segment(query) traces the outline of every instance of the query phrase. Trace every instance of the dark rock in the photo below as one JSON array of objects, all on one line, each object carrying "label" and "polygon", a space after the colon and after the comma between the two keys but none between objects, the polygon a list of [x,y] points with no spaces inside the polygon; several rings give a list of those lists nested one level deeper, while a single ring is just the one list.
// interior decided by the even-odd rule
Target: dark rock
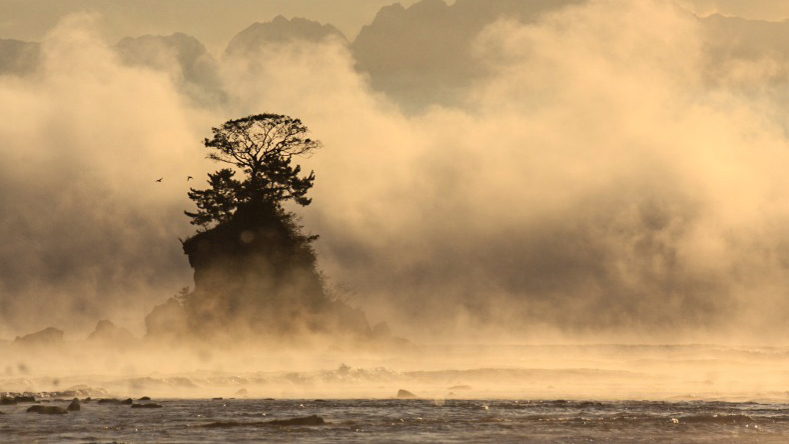
[{"label": "dark rock", "polygon": [[29,74],[36,70],[40,62],[40,55],[41,51],[39,43],[29,42],[0,38],[0,75],[5,74],[24,75]]},{"label": "dark rock", "polygon": [[301,334],[306,331],[362,337],[369,337],[370,329],[364,313],[339,300],[333,300],[324,286],[324,281],[317,269],[317,259],[311,244],[313,237],[302,235],[291,216],[283,216],[282,211],[269,204],[259,203],[239,207],[231,219],[208,230],[200,232],[183,242],[183,248],[194,271],[195,288],[186,305],[190,331],[207,339],[229,334],[235,329],[262,335],[282,335]]},{"label": "dark rock", "polygon": [[505,17],[525,23],[535,22],[542,16],[567,5],[580,3],[584,0],[498,0],[456,1],[450,6],[443,0],[421,0],[406,8],[398,3],[382,7],[371,24],[363,27],[351,46],[359,70],[368,74],[372,88],[385,93],[408,110],[417,111],[431,104],[456,104],[459,98],[456,91],[462,90],[487,74],[484,65],[475,59],[473,42],[483,29],[501,17]]},{"label": "dark rock", "polygon": [[74,398],[71,402],[67,408],[68,411],[78,411],[81,409],[80,402],[77,398]]},{"label": "dark rock", "polygon": [[34,405],[27,409],[27,413],[51,414],[65,414],[69,412],[65,409],[58,406],[52,406]]},{"label": "dark rock", "polygon": [[147,396],[144,396],[138,399],[140,401],[150,401],[151,399],[151,398]]},{"label": "dark rock", "polygon": [[10,397],[2,396],[4,397],[0,397],[0,405],[15,405],[18,403],[17,402],[14,398]]},{"label": "dark rock", "polygon": [[160,339],[177,339],[187,333],[187,315],[182,305],[174,298],[170,298],[165,303],[155,306],[151,312],[145,318],[146,329],[148,337]]},{"label": "dark rock", "polygon": [[41,331],[26,335],[22,337],[17,337],[12,344],[15,345],[28,347],[51,346],[61,344],[63,340],[64,331],[51,327],[41,330]]},{"label": "dark rock", "polygon": [[135,339],[132,333],[126,329],[115,325],[110,320],[101,320],[97,325],[93,332],[88,336],[88,340],[104,343],[118,344],[122,345],[131,343],[135,341]]},{"label": "dark rock", "polygon": [[112,398],[104,398],[99,400],[98,399],[98,404],[120,405],[132,405],[134,401],[130,398],[129,398],[125,400],[121,400]]},{"label": "dark rock", "polygon": [[149,35],[138,37],[126,37],[119,41],[115,48],[122,61],[127,65],[148,67],[168,74],[180,90],[199,103],[207,104],[221,102],[225,97],[221,87],[217,63],[200,41],[193,37],[182,33],[175,33],[169,36]]},{"label": "dark rock", "polygon": [[130,408],[141,409],[163,408],[162,407],[162,405],[154,403],[144,403],[142,404],[132,404]]},{"label": "dark rock", "polygon": [[281,420],[274,420],[266,422],[265,424],[277,426],[309,426],[324,425],[325,423],[324,419],[316,415],[312,415],[307,417],[303,417]]},{"label": "dark rock", "polygon": [[388,338],[392,336],[391,330],[386,322],[380,322],[373,327],[372,332],[372,338]]},{"label": "dark rock", "polygon": [[417,399],[418,397],[413,393],[409,391],[403,389],[399,389],[397,394],[397,398],[402,399]]}]

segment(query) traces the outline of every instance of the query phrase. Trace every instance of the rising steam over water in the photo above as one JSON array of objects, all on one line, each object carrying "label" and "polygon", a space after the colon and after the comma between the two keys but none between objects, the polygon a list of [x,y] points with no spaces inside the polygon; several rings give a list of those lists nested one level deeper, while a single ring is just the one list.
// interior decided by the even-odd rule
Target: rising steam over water
[{"label": "rising steam over water", "polygon": [[[487,0],[411,1],[376,12],[354,0],[343,4],[360,6],[322,40],[268,40],[222,54],[233,35],[204,31],[210,51],[192,37],[160,23],[183,2],[148,2],[170,12],[146,24],[123,22],[99,1],[92,12],[63,13],[34,44],[0,42],[0,394],[27,394],[56,407],[73,398],[153,398],[164,405],[159,414],[86,402],[81,413],[32,421],[25,404],[0,405],[0,440],[55,442],[59,439],[152,441],[291,439],[308,442],[389,440],[531,442],[581,441],[783,442],[789,433],[787,319],[789,268],[789,152],[787,23],[692,15],[717,11],[763,19],[771,2],[583,0],[516,2]],[[183,211],[194,209],[186,191],[204,186],[205,174],[218,168],[207,161],[201,141],[226,120],[267,111],[300,118],[324,147],[302,163],[317,176],[310,207],[296,209],[306,233],[321,235],[315,245],[321,270],[338,298],[362,309],[372,325],[385,320],[394,334],[389,342],[348,342],[336,337],[256,339],[231,337],[219,348],[194,339],[158,343],[146,334],[145,315],[194,280],[180,241],[195,233]],[[12,338],[53,326],[67,333],[56,346],[27,347]],[[85,340],[102,318],[131,331],[122,341]],[[326,420],[326,427],[274,428],[269,421],[316,414]],[[272,15],[260,29],[328,28]],[[191,0],[188,18],[202,15],[212,1]],[[27,56],[6,64],[9,48]],[[324,4],[300,10],[331,15]],[[417,399],[397,399],[399,390],[411,391]],[[121,41],[120,29],[141,29]],[[0,20],[0,31],[16,28]]]},{"label": "rising steam over water", "polygon": [[[117,356],[108,351],[86,350],[51,352],[41,361],[29,360],[23,377],[0,378],[0,387],[35,396],[45,406],[64,406],[75,396],[82,400],[80,411],[43,419],[25,411],[32,404],[0,405],[0,427],[7,442],[60,442],[73,439],[145,442],[239,441],[360,442],[380,441],[565,442],[579,439],[608,442],[685,442],[704,443],[783,442],[789,433],[788,396],[782,386],[789,364],[789,350],[785,347],[676,346],[506,346],[425,346],[419,351],[392,354],[329,350],[307,356],[304,352],[236,350],[199,356],[171,350],[159,355],[149,349],[112,371],[107,370]],[[130,403],[160,405],[157,409],[130,409],[128,404],[98,403],[99,399],[128,399]],[[278,425],[275,421],[299,420],[314,415],[324,421],[318,425]],[[417,399],[405,399],[402,390],[409,390]],[[85,351],[84,361],[72,359]]]},{"label": "rising steam over water", "polygon": [[68,15],[42,38],[40,67],[29,75],[0,75],[3,207],[0,282],[2,333],[6,338],[54,325],[76,337],[89,332],[97,320],[108,317],[142,335],[144,314],[190,282],[190,271],[177,241],[193,232],[181,212],[188,208],[186,176],[202,177],[211,170],[200,142],[211,126],[230,118],[268,110],[300,117],[326,147],[305,162],[317,175],[313,204],[302,216],[307,231],[317,233],[320,265],[332,281],[354,290],[349,296],[375,321],[387,320],[403,333],[436,337],[617,337],[626,332],[661,341],[706,340],[777,341],[785,331],[787,186],[782,166],[787,160],[784,84],[779,80],[787,61],[777,56],[738,58],[717,48],[708,23],[665,1],[628,2],[608,0],[574,3],[522,21],[504,17],[489,23],[469,39],[468,58],[480,71],[445,104],[422,103],[418,111],[402,111],[390,92],[373,91],[365,73],[356,71],[353,52],[340,39],[260,46],[247,58],[219,57],[205,61],[214,93],[203,95],[166,47],[151,55],[155,68],[127,63],[99,32],[102,15]]}]

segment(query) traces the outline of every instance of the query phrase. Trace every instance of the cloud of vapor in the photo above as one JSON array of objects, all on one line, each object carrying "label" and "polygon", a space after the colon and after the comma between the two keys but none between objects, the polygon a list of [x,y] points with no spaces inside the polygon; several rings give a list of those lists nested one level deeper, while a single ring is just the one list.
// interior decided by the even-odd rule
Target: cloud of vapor
[{"label": "cloud of vapor", "polygon": [[478,62],[487,65],[490,75],[467,94],[465,108],[434,108],[418,116],[403,116],[365,88],[344,51],[336,46],[278,48],[260,56],[254,69],[236,71],[239,97],[244,97],[248,108],[278,109],[302,117],[327,147],[308,162],[318,172],[315,201],[303,221],[322,237],[317,247],[328,275],[357,289],[357,300],[373,319],[398,318],[397,324],[422,332],[476,335],[481,331],[538,332],[543,326],[574,334],[633,331],[667,339],[711,333],[723,336],[738,333],[758,319],[762,329],[782,330],[779,314],[787,309],[781,283],[786,277],[786,186],[781,167],[787,159],[787,143],[773,98],[729,88],[731,72],[710,72],[706,38],[695,17],[668,3],[602,0],[564,9],[531,25],[502,20],[488,27],[476,40]]},{"label": "cloud of vapor", "polygon": [[65,20],[44,39],[42,66],[32,77],[0,77],[2,153],[0,206],[3,245],[0,249],[0,307],[4,334],[27,332],[53,324],[65,328],[90,329],[100,318],[114,314],[135,329],[142,324],[143,311],[189,282],[188,266],[179,253],[178,237],[188,233],[181,211],[185,208],[186,176],[202,170],[199,144],[203,117],[186,106],[164,74],[120,65],[111,49],[92,32],[95,16],[78,15]]},{"label": "cloud of vapor", "polygon": [[371,91],[367,77],[355,71],[350,51],[338,41],[264,46],[254,58],[223,60],[219,70],[227,101],[214,109],[194,109],[165,73],[121,64],[81,18],[71,18],[50,33],[44,45],[45,65],[33,78],[0,77],[4,163],[0,167],[3,246],[0,250],[0,318],[16,320],[7,331],[24,328],[45,310],[88,317],[124,308],[141,318],[147,308],[189,283],[189,270],[176,238],[191,232],[181,211],[187,208],[185,176],[220,167],[203,164],[202,136],[223,120],[269,111],[301,118],[325,147],[302,162],[317,175],[312,205],[299,211],[306,231],[322,236],[316,244],[320,265],[332,281],[354,288],[353,302],[366,311],[371,321],[387,320],[397,333],[466,340],[505,333],[527,338],[547,329],[570,335],[632,332],[659,340],[738,334],[758,322],[754,337],[781,332],[788,307],[782,283],[788,277],[787,186],[782,170],[789,153],[778,101],[765,90],[744,92],[737,86],[759,76],[757,64],[740,66],[738,73],[709,69],[708,42],[695,17],[661,1],[598,0],[560,10],[528,25],[503,19],[487,27],[474,41],[476,60],[490,73],[462,96],[459,107],[433,107],[418,115],[403,114],[384,95]]}]

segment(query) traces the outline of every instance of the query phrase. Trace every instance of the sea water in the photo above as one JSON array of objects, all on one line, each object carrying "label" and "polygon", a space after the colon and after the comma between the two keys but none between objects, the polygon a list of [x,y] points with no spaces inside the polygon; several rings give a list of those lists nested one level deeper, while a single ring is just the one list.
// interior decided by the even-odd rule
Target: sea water
[{"label": "sea water", "polygon": [[[0,377],[0,393],[33,395],[40,404],[66,407],[74,396],[82,400],[81,410],[61,415],[27,413],[30,403],[0,406],[0,443],[122,443],[263,442],[382,442],[609,443],[670,442],[693,443],[787,443],[789,434],[789,347],[756,347],[708,345],[454,346],[423,346],[418,353],[363,357],[357,353],[328,353],[313,357],[310,363],[261,353],[259,362],[251,358],[245,371],[238,371],[227,364],[181,372],[160,372],[137,368],[119,373],[101,373],[95,361],[96,373],[62,372],[56,376],[38,361],[26,360],[24,375],[14,369],[15,359],[10,353],[2,354],[7,373]],[[136,401],[146,394],[162,408],[134,409],[128,405],[99,404],[97,398],[132,398]],[[270,421],[304,418],[314,415],[324,419],[321,425],[285,424]],[[252,370],[266,362],[278,363],[279,369]],[[403,390],[410,391],[417,399],[402,399]]]},{"label": "sea water", "polygon": [[[315,443],[379,442],[400,443],[420,442],[497,443],[657,443],[668,442],[701,443],[789,443],[789,404],[743,402],[738,403],[701,401],[683,402],[623,401],[610,402],[550,400],[444,400],[352,399],[256,400],[252,399],[182,400],[155,400],[163,407],[159,409],[133,409],[126,405],[110,405],[83,401],[81,411],[60,415],[42,415],[26,413],[27,404],[3,407],[0,417],[0,443],[99,443],[292,442]],[[300,426],[271,425],[271,420],[300,418],[316,414],[326,422],[322,425]]]}]

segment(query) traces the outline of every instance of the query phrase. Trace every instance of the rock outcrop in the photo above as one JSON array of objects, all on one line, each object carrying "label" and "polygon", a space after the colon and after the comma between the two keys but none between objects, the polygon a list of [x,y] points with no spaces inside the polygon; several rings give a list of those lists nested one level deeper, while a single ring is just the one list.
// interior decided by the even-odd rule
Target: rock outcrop
[{"label": "rock outcrop", "polygon": [[17,338],[13,341],[12,345],[27,347],[55,346],[63,343],[64,331],[51,327],[50,327],[43,330]]},{"label": "rock outcrop", "polygon": [[41,52],[39,43],[8,39],[0,39],[0,74],[26,75],[32,73],[39,65]]},{"label": "rock outcrop", "polygon": [[80,402],[78,398],[74,398],[71,402],[67,408],[68,411],[80,411],[81,407]]},{"label": "rock outcrop", "polygon": [[119,41],[115,48],[121,59],[125,63],[132,66],[143,66],[167,73],[180,90],[200,103],[205,104],[213,104],[220,103],[226,98],[222,91],[218,65],[202,43],[193,37],[182,33],[175,33],[168,36],[147,35],[135,38],[127,37]]},{"label": "rock outcrop", "polygon": [[88,340],[104,344],[127,345],[134,343],[136,339],[131,332],[124,328],[116,326],[110,320],[101,320],[97,325],[93,332],[88,336]]},{"label": "rock outcrop", "polygon": [[65,408],[57,406],[34,405],[28,408],[27,411],[28,413],[51,414],[65,414],[69,412]]},{"label": "rock outcrop", "polygon": [[182,243],[194,272],[195,291],[188,296],[185,306],[191,332],[198,335],[213,336],[218,332],[240,331],[253,334],[297,335],[303,333],[325,333],[366,337],[371,333],[364,312],[327,296],[323,280],[316,268],[316,257],[310,243],[313,238],[302,235],[292,219],[271,208],[260,205],[240,208],[231,220],[194,236]]},{"label": "rock outcrop", "polygon": [[400,399],[416,399],[419,397],[418,396],[408,390],[400,389],[397,394],[397,398]]}]

